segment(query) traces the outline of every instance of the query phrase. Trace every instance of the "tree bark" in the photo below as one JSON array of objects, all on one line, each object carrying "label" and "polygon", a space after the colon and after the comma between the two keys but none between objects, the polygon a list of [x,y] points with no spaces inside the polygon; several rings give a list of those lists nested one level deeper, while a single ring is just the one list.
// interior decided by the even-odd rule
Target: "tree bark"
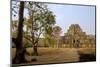
[{"label": "tree bark", "polygon": [[34,45],[33,48],[34,52],[33,53],[34,56],[38,56],[37,45]]},{"label": "tree bark", "polygon": [[18,24],[18,31],[16,41],[15,45],[16,43],[16,55],[14,59],[13,58],[13,63],[16,64],[18,64],[26,61],[24,56],[26,51],[23,45],[23,25],[24,17],[23,19],[24,7],[24,1],[20,1],[19,13],[19,17],[18,21],[19,19]]}]

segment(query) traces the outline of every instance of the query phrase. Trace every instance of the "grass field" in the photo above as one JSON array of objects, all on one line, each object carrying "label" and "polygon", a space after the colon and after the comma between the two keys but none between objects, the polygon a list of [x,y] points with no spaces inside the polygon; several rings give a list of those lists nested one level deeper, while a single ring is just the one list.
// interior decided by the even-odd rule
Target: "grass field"
[{"label": "grass field", "polygon": [[[38,48],[38,50],[39,56],[26,56],[26,59],[30,61],[30,59],[35,58],[38,60],[36,61],[27,63],[30,64],[41,64],[56,63],[71,62],[77,62],[81,59],[78,57],[80,57],[79,53],[86,54],[95,54],[93,55],[97,54],[95,52],[95,48],[77,48],[79,49],[73,48]],[[15,54],[16,50],[15,48],[12,48],[12,58],[14,58],[16,53]],[[27,48],[27,52],[28,51],[30,55],[32,54],[33,50],[32,48]]]}]

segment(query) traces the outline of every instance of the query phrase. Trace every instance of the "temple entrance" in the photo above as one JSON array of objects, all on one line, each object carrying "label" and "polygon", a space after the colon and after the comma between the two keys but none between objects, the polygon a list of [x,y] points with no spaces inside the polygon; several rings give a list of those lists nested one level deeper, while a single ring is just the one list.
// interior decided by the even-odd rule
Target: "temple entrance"
[{"label": "temple entrance", "polygon": [[75,48],[79,48],[80,42],[79,40],[73,40],[73,47]]}]

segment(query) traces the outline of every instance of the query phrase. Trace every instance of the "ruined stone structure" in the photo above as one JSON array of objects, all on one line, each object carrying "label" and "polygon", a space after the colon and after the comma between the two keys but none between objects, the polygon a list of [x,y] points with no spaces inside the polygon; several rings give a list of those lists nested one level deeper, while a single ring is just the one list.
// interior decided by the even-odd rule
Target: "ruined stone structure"
[{"label": "ruined stone structure", "polygon": [[72,24],[67,31],[67,33],[65,33],[62,39],[65,41],[62,42],[62,46],[65,47],[77,47],[75,48],[82,47],[95,47],[95,35],[88,35],[84,32],[82,30],[78,24]]},{"label": "ruined stone structure", "polygon": [[[58,44],[58,48],[63,48],[61,47],[65,48],[67,47],[70,48],[68,47],[73,48],[79,48],[83,47],[81,48],[90,47],[95,47],[96,43],[94,42],[96,42],[95,35],[87,35],[86,32],[84,32],[78,24],[71,24],[71,25],[67,31],[68,32],[64,33],[64,36],[61,36]],[[40,39],[39,44],[39,46],[44,47],[45,47],[44,42],[43,44],[43,39]],[[49,44],[48,47],[50,47]],[[40,41],[41,41],[41,42],[40,43]],[[56,44],[55,43],[55,45],[56,45]]]}]

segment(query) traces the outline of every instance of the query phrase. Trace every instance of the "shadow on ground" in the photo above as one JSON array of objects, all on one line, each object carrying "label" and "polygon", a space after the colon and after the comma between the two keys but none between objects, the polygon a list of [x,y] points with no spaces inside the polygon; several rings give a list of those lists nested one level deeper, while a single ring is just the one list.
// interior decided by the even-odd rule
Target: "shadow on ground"
[{"label": "shadow on ground", "polygon": [[96,56],[93,54],[78,54],[80,55],[79,59],[80,58],[79,62],[87,62],[92,61],[96,61]]}]

